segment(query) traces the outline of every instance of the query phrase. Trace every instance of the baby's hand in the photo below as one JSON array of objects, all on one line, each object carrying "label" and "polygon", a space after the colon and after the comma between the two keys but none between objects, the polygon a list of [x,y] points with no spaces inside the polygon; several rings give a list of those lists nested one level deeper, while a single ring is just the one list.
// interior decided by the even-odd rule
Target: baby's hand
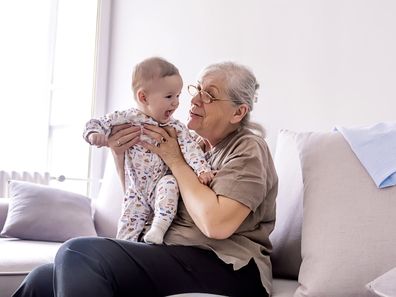
[{"label": "baby's hand", "polygon": [[94,133],[89,134],[88,138],[89,142],[91,145],[95,145],[99,148],[103,146],[108,146],[107,139],[106,135],[94,132]]},{"label": "baby's hand", "polygon": [[211,182],[214,177],[214,173],[211,171],[209,172],[204,172],[199,175],[198,178],[200,182],[201,183],[205,185],[207,185]]}]

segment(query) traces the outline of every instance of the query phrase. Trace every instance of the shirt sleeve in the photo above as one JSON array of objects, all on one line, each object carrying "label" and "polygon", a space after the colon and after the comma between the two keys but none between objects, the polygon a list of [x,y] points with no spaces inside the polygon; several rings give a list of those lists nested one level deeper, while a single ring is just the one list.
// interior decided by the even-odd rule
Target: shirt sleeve
[{"label": "shirt sleeve", "polygon": [[117,111],[109,113],[104,116],[97,119],[92,119],[87,122],[83,134],[83,138],[88,142],[88,138],[89,134],[94,133],[98,133],[103,134],[107,136],[111,133],[112,126],[128,123],[133,123],[138,116],[138,112],[133,108],[128,110],[122,111]]},{"label": "shirt sleeve", "polygon": [[253,211],[263,202],[271,185],[275,182],[276,177],[274,173],[275,171],[268,147],[263,139],[258,140],[258,136],[249,136],[237,140],[227,152],[225,157],[219,166],[218,170],[211,184],[211,188],[219,195],[233,199],[247,206]]}]

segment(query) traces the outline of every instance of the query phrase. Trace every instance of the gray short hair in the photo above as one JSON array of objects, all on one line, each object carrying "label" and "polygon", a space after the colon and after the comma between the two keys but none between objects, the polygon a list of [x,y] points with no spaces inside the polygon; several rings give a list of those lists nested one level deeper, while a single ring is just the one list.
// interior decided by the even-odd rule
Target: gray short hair
[{"label": "gray short hair", "polygon": [[264,129],[260,124],[251,122],[250,119],[250,113],[253,109],[253,105],[257,100],[257,92],[259,85],[253,72],[246,66],[233,62],[223,62],[210,65],[203,70],[200,75],[202,79],[210,75],[214,75],[218,74],[224,77],[226,82],[225,91],[235,105],[247,104],[249,111],[241,122],[241,126],[257,131],[260,134],[264,136]]}]

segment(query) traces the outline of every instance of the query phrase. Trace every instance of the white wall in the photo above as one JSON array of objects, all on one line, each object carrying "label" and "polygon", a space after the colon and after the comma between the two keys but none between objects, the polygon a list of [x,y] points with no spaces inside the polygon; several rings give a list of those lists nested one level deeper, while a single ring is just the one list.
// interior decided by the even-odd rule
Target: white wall
[{"label": "white wall", "polygon": [[[217,61],[232,60],[248,65],[255,73],[261,85],[258,102],[253,113],[253,118],[267,128],[269,145],[274,149],[277,131],[282,128],[297,130],[330,130],[336,125],[365,125],[380,121],[396,121],[396,0],[280,0],[274,1],[264,0],[148,0],[142,1],[112,0],[111,36],[107,110],[126,108],[133,104],[130,82],[131,69],[135,63],[148,56],[157,55],[163,56],[178,66],[186,84],[195,82],[197,73],[204,66]],[[190,97],[185,91],[182,97],[181,106],[175,116],[182,120],[186,120]]]}]

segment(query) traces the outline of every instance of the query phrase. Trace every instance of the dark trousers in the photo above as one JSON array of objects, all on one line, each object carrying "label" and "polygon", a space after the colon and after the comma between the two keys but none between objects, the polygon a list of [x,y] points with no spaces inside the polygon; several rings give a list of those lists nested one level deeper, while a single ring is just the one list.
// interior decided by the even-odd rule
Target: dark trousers
[{"label": "dark trousers", "polygon": [[163,296],[190,292],[209,293],[230,296],[269,296],[261,284],[258,268],[253,261],[241,269],[234,271],[232,265],[226,264],[222,261],[211,251],[193,247],[154,245],[105,238],[91,237],[71,239],[63,244],[57,254],[54,264],[49,264],[38,267],[29,274],[13,296],[36,297],[99,297]]}]

